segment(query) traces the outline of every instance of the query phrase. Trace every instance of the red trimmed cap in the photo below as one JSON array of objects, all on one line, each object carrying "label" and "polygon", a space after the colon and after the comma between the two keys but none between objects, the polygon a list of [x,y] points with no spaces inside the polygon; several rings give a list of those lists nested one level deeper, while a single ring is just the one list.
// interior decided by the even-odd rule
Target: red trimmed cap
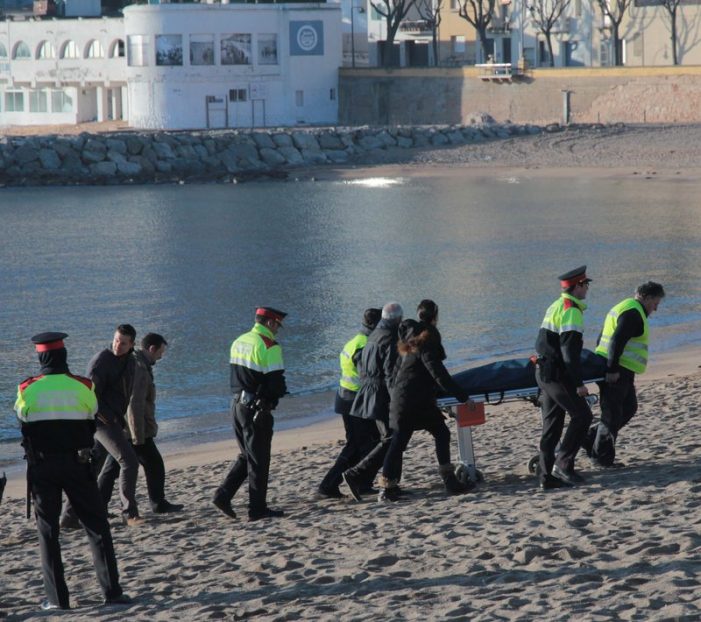
[{"label": "red trimmed cap", "polygon": [[64,348],[64,340],[68,335],[62,332],[46,332],[35,335],[30,340],[35,344],[35,348],[38,353]]},{"label": "red trimmed cap", "polygon": [[560,284],[562,288],[567,288],[582,283],[588,283],[592,281],[592,279],[588,278],[586,274],[586,264],[559,276]]},{"label": "red trimmed cap", "polygon": [[283,320],[286,317],[287,313],[281,311],[270,307],[260,307],[256,309],[256,315],[275,320],[281,324]]}]

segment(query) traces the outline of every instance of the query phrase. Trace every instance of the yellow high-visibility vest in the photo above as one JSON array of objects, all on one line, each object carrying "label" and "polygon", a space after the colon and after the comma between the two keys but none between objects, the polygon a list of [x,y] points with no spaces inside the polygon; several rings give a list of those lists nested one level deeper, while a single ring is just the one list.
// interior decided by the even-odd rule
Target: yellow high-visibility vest
[{"label": "yellow high-visibility vest", "polygon": [[648,350],[649,336],[648,319],[644,309],[639,301],[634,298],[628,298],[619,303],[610,310],[606,317],[600,341],[594,352],[608,359],[612,339],[617,326],[619,317],[622,313],[634,309],[640,313],[644,328],[642,335],[630,339],[625,346],[619,360],[621,366],[637,374],[641,374],[645,372],[648,360]]}]

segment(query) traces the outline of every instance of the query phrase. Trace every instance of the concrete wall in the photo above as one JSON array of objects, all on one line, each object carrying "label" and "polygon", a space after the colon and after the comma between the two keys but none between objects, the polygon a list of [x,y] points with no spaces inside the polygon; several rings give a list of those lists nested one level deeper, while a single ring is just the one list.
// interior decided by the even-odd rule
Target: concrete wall
[{"label": "concrete wall", "polygon": [[579,123],[647,122],[662,123],[701,122],[701,67],[595,68],[533,69],[521,80],[510,82],[489,82],[481,80],[475,68],[435,69],[341,69],[340,76],[339,124],[344,125],[378,124],[382,125],[459,124],[468,122],[470,115],[477,112],[486,112],[498,121],[510,120],[515,123],[545,124],[563,121],[563,91],[569,91],[570,122]]}]

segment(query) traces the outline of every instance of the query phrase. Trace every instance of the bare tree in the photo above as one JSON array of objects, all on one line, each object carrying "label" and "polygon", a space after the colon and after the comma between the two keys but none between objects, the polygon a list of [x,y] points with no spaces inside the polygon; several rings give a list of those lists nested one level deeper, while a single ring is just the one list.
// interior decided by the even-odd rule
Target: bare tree
[{"label": "bare tree", "polygon": [[386,30],[385,51],[383,55],[383,65],[387,67],[392,65],[392,57],[391,52],[395,37],[401,23],[411,9],[415,4],[417,0],[371,0],[370,4],[378,14],[385,18],[386,24]]},{"label": "bare tree", "polygon": [[439,27],[442,19],[441,12],[443,0],[417,0],[417,8],[420,16],[427,24],[431,28],[432,36],[432,44],[434,56],[434,65],[439,65],[439,59],[437,33]]},{"label": "bare tree", "polygon": [[487,59],[489,47],[487,36],[487,28],[491,22],[494,16],[496,0],[458,0],[459,15],[475,28],[479,37],[484,59]]},{"label": "bare tree", "polygon": [[618,66],[622,64],[621,51],[622,53],[622,45],[620,37],[620,25],[628,9],[634,0],[596,0],[605,21],[608,20],[610,24],[614,47],[613,51],[614,65]]},{"label": "bare tree", "polygon": [[571,0],[534,0],[533,4],[528,6],[533,22],[536,27],[545,37],[549,53],[550,67],[554,66],[554,58],[552,42],[552,35],[557,29],[558,22],[566,11],[570,4]]},{"label": "bare tree", "polygon": [[667,13],[670,25],[670,33],[672,53],[673,62],[674,66],[679,64],[678,51],[678,26],[677,22],[678,14],[678,10],[681,0],[661,0],[661,4]]}]

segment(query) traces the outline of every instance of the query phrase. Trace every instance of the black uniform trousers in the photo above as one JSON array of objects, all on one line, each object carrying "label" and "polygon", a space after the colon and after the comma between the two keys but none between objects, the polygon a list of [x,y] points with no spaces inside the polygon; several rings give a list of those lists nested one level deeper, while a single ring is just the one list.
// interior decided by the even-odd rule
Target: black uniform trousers
[{"label": "black uniform trousers", "polygon": [[[319,487],[322,492],[332,492],[337,490],[342,480],[342,475],[344,471],[354,466],[376,446],[380,439],[379,432],[375,421],[346,414],[342,415],[344,425],[346,442],[335,462],[323,479]],[[375,474],[365,485],[364,488],[370,488]]]},{"label": "black uniform trousers", "polygon": [[[542,482],[551,472],[554,464],[564,471],[571,471],[574,467],[575,457],[586,437],[592,420],[592,414],[586,399],[577,395],[575,384],[567,380],[546,382],[542,379],[540,370],[536,371],[536,381],[542,392],[541,399],[541,406],[543,429],[540,444],[540,478]],[[561,441],[566,412],[570,415],[570,422]],[[560,446],[556,458],[555,451],[559,442]]]},{"label": "black uniform trousers", "polygon": [[134,450],[140,463],[143,468],[146,480],[148,494],[151,505],[154,509],[165,502],[165,465],[161,454],[157,447],[153,438],[147,438],[142,445],[133,445]]},{"label": "black uniform trousers", "polygon": [[615,459],[615,445],[619,431],[630,422],[637,411],[638,405],[635,384],[635,374],[627,369],[621,369],[619,380],[615,383],[611,384],[605,382],[599,383],[600,395],[601,418],[599,422],[594,428],[596,433],[591,450],[591,456],[595,461],[604,466],[611,466]]},{"label": "black uniform trousers", "polygon": [[233,399],[231,408],[235,435],[240,449],[240,455],[231,465],[229,471],[215,493],[215,499],[230,501],[244,482],[248,478],[249,494],[249,515],[264,512],[267,508],[267,493],[274,419],[272,413],[265,411],[259,412],[254,423],[254,409]]},{"label": "black uniform trousers", "polygon": [[78,463],[76,453],[48,455],[30,467],[28,472],[39,536],[42,568],[45,591],[49,602],[65,608],[69,608],[69,594],[65,580],[59,538],[59,519],[61,511],[62,490],[64,491],[87,534],[99,583],[105,598],[113,598],[122,594],[111,533],[105,508],[98,490],[93,472],[88,463]]},{"label": "black uniform trousers", "polygon": [[358,478],[360,482],[373,482],[377,473],[382,466],[389,447],[392,440],[392,431],[387,423],[379,419],[374,421],[379,435],[379,440],[367,455],[349,470]]}]

